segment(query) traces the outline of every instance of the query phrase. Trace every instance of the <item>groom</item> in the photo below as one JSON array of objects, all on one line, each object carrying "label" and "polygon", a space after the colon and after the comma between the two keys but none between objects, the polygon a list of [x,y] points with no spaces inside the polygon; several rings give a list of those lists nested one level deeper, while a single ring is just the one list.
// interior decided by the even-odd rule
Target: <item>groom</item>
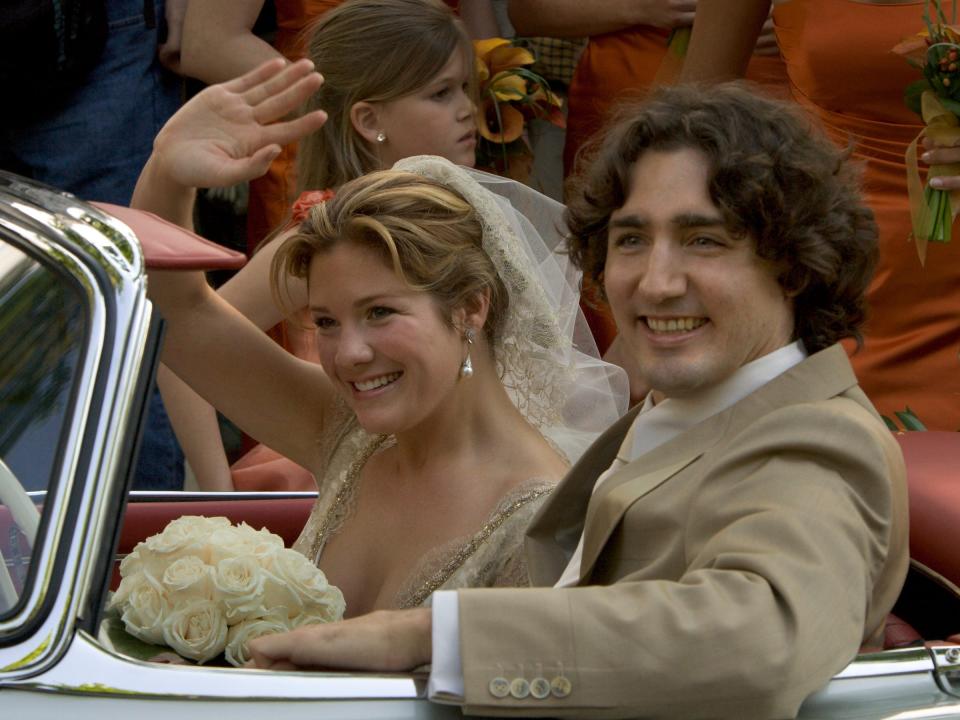
[{"label": "groom", "polygon": [[803,700],[849,662],[862,644],[881,643],[886,615],[897,597],[908,564],[904,463],[895,442],[859,388],[839,339],[857,336],[877,249],[875,225],[839,152],[789,109],[732,85],[705,91],[682,87],[666,89],[628,111],[610,131],[568,215],[573,259],[603,285],[623,340],[652,389],[645,401],[601,436],[561,483],[529,529],[527,548],[533,588],[460,590],[434,594],[432,609],[379,613],[253,641],[252,653],[257,666],[407,669],[432,661],[431,698],[462,702],[470,713],[582,717],[793,716]]}]

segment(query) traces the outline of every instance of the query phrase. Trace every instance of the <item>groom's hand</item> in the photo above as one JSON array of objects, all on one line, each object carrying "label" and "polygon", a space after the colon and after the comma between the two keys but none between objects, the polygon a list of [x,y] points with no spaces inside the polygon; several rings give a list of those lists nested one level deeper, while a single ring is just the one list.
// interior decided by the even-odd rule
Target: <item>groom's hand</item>
[{"label": "groom's hand", "polygon": [[263,636],[252,640],[248,646],[250,661],[248,667],[279,669],[324,669],[390,671],[406,671],[430,662],[432,654],[431,635],[431,611],[427,607],[409,610],[395,611],[379,611],[336,623],[304,626],[288,633]]}]

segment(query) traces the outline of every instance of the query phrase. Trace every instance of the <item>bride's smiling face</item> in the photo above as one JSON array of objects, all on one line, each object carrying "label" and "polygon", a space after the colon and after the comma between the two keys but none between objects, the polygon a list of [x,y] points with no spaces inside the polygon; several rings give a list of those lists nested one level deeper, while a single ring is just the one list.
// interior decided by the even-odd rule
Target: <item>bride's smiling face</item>
[{"label": "bride's smiling face", "polygon": [[341,242],[311,260],[309,272],[309,302],[311,314],[317,327],[317,339],[322,367],[355,412],[362,427],[370,432],[395,434],[416,427],[440,409],[457,385],[459,368],[464,352],[464,345],[460,335],[443,317],[439,305],[429,293],[413,289],[401,279],[376,250],[352,243]]}]

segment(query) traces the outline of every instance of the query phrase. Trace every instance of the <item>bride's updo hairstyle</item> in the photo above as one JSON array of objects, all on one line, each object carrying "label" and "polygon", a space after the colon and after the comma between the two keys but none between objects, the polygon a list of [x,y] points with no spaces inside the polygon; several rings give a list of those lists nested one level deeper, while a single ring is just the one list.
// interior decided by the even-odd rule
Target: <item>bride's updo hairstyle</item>
[{"label": "bride's updo hairstyle", "polygon": [[482,247],[482,228],[474,208],[458,193],[421,175],[385,169],[362,176],[343,185],[334,198],[314,206],[295,234],[288,238],[273,260],[272,277],[275,299],[282,304],[282,290],[285,277],[308,279],[310,263],[314,256],[328,252],[339,243],[357,243],[378,252],[399,277],[414,289],[430,292],[440,308],[442,316],[451,326],[454,309],[469,306],[471,299],[489,289],[490,305],[484,330],[492,349],[509,307],[508,292],[493,263]]},{"label": "bride's updo hairstyle", "polygon": [[472,44],[462,23],[441,0],[348,0],[324,14],[312,30],[305,52],[325,79],[324,85],[306,104],[305,111],[321,109],[328,113],[328,120],[321,129],[300,141],[298,152],[298,185],[301,191],[339,187],[349,180],[380,168],[376,152],[354,129],[350,117],[351,108],[358,102],[386,102],[412,94],[421,88],[442,70],[455,50],[463,53],[466,68],[472,68],[474,63]]}]

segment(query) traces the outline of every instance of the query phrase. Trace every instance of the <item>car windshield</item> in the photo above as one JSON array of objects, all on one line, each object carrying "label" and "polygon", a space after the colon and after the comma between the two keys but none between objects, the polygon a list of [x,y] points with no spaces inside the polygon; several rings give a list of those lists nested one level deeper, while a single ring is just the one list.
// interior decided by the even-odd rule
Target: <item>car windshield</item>
[{"label": "car windshield", "polygon": [[4,340],[0,347],[0,559],[0,617],[15,609],[28,583],[40,513],[26,492],[50,490],[55,477],[64,433],[64,424],[76,379],[85,328],[84,302],[77,288],[51,269],[10,244],[0,243],[0,335]]}]

